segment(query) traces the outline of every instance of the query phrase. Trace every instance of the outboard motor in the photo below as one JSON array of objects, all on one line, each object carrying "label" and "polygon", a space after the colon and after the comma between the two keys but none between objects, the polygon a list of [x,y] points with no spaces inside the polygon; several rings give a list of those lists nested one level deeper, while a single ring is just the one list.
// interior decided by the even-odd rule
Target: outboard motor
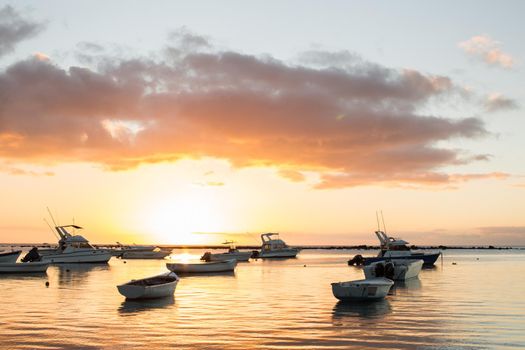
[{"label": "outboard motor", "polygon": [[33,247],[21,260],[23,262],[31,262],[40,261],[41,259],[41,257],[39,253],[38,254],[38,249],[37,247]]},{"label": "outboard motor", "polygon": [[380,263],[377,263],[374,270],[375,276],[376,277],[384,277],[385,275],[385,267],[382,262],[378,262]]},{"label": "outboard motor", "polygon": [[252,252],[251,258],[253,259],[257,259],[258,258],[260,253],[258,252],[260,251],[255,250],[253,251]]},{"label": "outboard motor", "polygon": [[211,261],[211,253],[209,252],[205,252],[201,258],[199,259],[207,262]]},{"label": "outboard motor", "polygon": [[384,277],[385,277],[392,280],[394,279],[395,271],[394,264],[391,262],[389,262],[385,264],[384,271]]},{"label": "outboard motor", "polygon": [[359,266],[363,265],[364,261],[364,259],[362,255],[358,254],[359,255],[356,255],[351,259],[348,261],[348,265],[351,266]]}]

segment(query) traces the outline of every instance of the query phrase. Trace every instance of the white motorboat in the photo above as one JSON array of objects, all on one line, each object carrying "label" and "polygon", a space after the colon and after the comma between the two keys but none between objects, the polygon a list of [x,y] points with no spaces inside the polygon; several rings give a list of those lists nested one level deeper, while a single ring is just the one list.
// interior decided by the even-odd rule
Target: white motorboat
[{"label": "white motorboat", "polygon": [[39,252],[43,260],[52,263],[107,263],[111,257],[111,253],[104,249],[99,249],[92,246],[87,239],[80,235],[73,235],[66,230],[66,228],[82,229],[82,227],[75,225],[66,225],[62,226],[55,226],[55,229],[58,233],[60,237],[58,249],[42,249]]},{"label": "white motorboat", "polygon": [[344,282],[332,283],[332,291],[334,296],[338,299],[344,301],[369,301],[383,299],[388,293],[394,283],[392,280],[385,278],[375,278],[371,279],[368,279]]},{"label": "white motorboat", "polygon": [[383,231],[379,230],[375,232],[380,242],[380,251],[377,257],[364,258],[364,265],[367,265],[377,261],[381,261],[393,259],[407,259],[411,260],[415,259],[419,259],[423,260],[423,265],[432,267],[442,252],[417,252],[411,251],[410,247],[408,246],[409,242],[396,238],[387,236]]},{"label": "white motorboat", "polygon": [[[265,233],[261,234],[262,246],[260,252],[254,252],[254,258],[291,258],[296,257],[300,250],[301,249],[289,247],[284,241],[280,239],[278,233]],[[272,236],[276,236],[278,238],[272,238]]]},{"label": "white motorboat", "polygon": [[223,253],[216,253],[206,252],[201,258],[201,260],[208,261],[220,261],[234,259],[240,262],[245,262],[249,260],[252,254],[251,250],[247,252],[242,252],[237,249],[234,241],[227,241],[222,244],[229,245],[228,251]]},{"label": "white motorboat", "polygon": [[157,246],[147,245],[123,245],[117,242],[120,247],[112,251],[112,255],[117,256],[123,259],[162,259],[171,254],[171,251],[163,250]]},{"label": "white motorboat", "polygon": [[4,252],[0,252],[0,263],[15,263],[21,253],[21,250],[16,250],[18,251]]},{"label": "white motorboat", "polygon": [[49,262],[37,261],[32,262],[18,263],[0,263],[0,273],[45,273],[49,265]]},{"label": "white motorboat", "polygon": [[237,264],[237,260],[233,259],[228,260],[218,261],[209,262],[183,263],[166,263],[166,266],[170,271],[178,273],[204,273],[223,272],[234,271]]},{"label": "white motorboat", "polygon": [[128,299],[147,299],[167,297],[173,295],[176,287],[180,279],[175,273],[171,272],[138,280],[133,280],[127,283],[117,286],[118,292]]},{"label": "white motorboat", "polygon": [[423,260],[419,259],[418,260],[398,259],[394,259],[390,260],[387,260],[375,262],[363,267],[365,277],[368,278],[385,277],[394,280],[406,280],[412,278],[418,277],[423,265]]},{"label": "white motorboat", "polygon": [[378,261],[382,261],[394,259],[403,259],[414,260],[419,259],[423,260],[423,266],[433,266],[436,261],[441,254],[441,251],[423,252],[412,251],[408,244],[410,243],[399,238],[389,237],[386,233],[386,228],[382,214],[381,214],[383,225],[383,230],[381,230],[378,213],[376,211],[376,216],[378,229],[375,233],[380,243],[380,251],[376,257],[362,257],[361,255],[357,255],[348,261],[348,265],[365,265],[365,266]]}]

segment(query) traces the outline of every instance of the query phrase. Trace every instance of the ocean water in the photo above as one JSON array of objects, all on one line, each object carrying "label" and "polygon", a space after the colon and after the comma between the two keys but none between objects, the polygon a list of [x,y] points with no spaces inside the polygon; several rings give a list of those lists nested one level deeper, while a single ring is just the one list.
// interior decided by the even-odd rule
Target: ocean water
[{"label": "ocean water", "polygon": [[[330,282],[363,279],[362,269],[347,266],[346,261],[359,252],[340,250],[303,250],[296,259],[280,260],[262,260],[240,263],[234,273],[209,276],[182,277],[173,298],[139,302],[127,301],[118,293],[115,285],[165,271],[165,260],[123,260],[112,258],[108,265],[56,265],[49,268],[47,274],[30,276],[0,275],[0,349],[53,349],[70,348],[89,349],[166,348],[189,349],[508,349],[525,348],[525,250],[446,250],[443,261],[438,261],[435,268],[423,270],[418,279],[396,284],[391,295],[379,302],[343,304],[332,296]],[[198,258],[202,251],[186,251]]]}]

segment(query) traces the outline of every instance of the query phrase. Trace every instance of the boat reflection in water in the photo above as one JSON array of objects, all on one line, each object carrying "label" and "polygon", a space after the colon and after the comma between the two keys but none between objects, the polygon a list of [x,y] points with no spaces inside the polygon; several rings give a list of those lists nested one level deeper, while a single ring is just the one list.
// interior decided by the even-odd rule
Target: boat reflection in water
[{"label": "boat reflection in water", "polygon": [[58,282],[60,285],[65,284],[82,284],[86,283],[89,279],[90,274],[108,270],[110,269],[110,265],[106,263],[66,263],[54,266],[54,267],[58,272]]},{"label": "boat reflection in water", "polygon": [[405,280],[395,281],[393,288],[393,289],[414,290],[418,290],[422,288],[422,284],[420,279],[418,278],[411,278],[413,279]]},{"label": "boat reflection in water", "polygon": [[351,303],[338,301],[335,305],[332,312],[332,317],[334,321],[344,321],[347,319],[358,317],[368,318],[373,317],[380,317],[386,315],[392,311],[390,303],[387,299],[382,299],[384,300],[369,302],[359,302]]},{"label": "boat reflection in water", "polygon": [[175,304],[175,299],[173,295],[167,297],[155,299],[132,300],[128,299],[124,300],[121,304],[118,310],[121,315],[129,314],[133,314],[145,311],[164,308],[173,307]]}]

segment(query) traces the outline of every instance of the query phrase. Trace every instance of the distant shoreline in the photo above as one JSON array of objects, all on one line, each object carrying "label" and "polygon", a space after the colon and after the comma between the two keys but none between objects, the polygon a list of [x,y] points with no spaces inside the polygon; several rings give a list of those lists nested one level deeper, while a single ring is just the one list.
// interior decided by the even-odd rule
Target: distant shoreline
[{"label": "distant shoreline", "polygon": [[[421,246],[411,245],[409,248],[417,250],[458,250],[462,249],[477,250],[525,250],[525,247],[521,246],[496,246],[492,245],[480,246],[469,246],[465,245],[461,246],[447,246],[443,245],[433,246]],[[304,250],[379,250],[381,247],[374,245],[294,245],[292,246]],[[150,244],[165,249],[225,249],[225,245],[178,245]],[[0,247],[8,247],[12,246],[23,247],[31,247],[35,246],[40,247],[51,247],[56,246],[55,244],[43,243],[0,243]],[[115,249],[119,247],[117,244],[94,244],[95,247],[100,248]],[[260,246],[256,245],[238,245],[237,248],[242,249],[256,250],[260,249]]]}]

